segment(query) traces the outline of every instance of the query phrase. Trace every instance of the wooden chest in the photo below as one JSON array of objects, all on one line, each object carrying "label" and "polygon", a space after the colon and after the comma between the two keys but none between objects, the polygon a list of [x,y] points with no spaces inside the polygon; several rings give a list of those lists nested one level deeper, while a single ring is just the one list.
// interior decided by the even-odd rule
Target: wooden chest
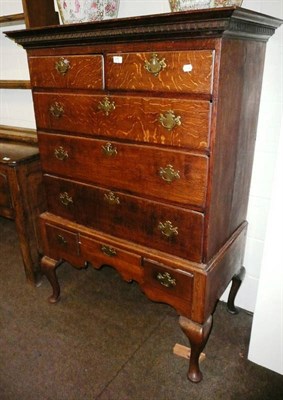
[{"label": "wooden chest", "polygon": [[180,324],[191,342],[192,352],[188,376],[194,383],[202,380],[197,359],[209,336],[214,308],[231,279],[233,283],[228,306],[231,312],[235,312],[234,299],[244,273],[242,266],[247,225],[246,217],[266,42],[280,24],[279,20],[237,8],[226,8],[207,11],[177,13],[70,26],[52,27],[8,34],[27,49],[31,76],[41,158],[49,211],[41,215],[41,221],[45,255],[41,266],[54,289],[50,301],[57,302],[61,290],[54,270],[65,259],[77,267],[83,267],[89,261],[96,269],[105,264],[112,265],[127,281],[136,280],[149,299],[172,305],[180,315]]}]

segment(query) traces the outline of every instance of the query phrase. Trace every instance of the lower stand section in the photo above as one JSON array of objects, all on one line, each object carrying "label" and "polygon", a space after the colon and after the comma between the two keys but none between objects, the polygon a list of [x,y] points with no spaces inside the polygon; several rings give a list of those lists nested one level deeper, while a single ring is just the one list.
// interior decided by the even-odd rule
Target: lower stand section
[{"label": "lower stand section", "polygon": [[51,285],[53,291],[52,295],[48,298],[48,301],[53,304],[54,303],[58,302],[60,299],[60,287],[56,273],[56,269],[60,262],[51,258],[44,256],[41,261],[41,264],[42,272],[47,278]]},{"label": "lower stand section", "polygon": [[191,348],[191,354],[188,373],[188,379],[196,383],[202,381],[202,373],[199,367],[199,357],[206,344],[209,337],[211,331],[213,319],[211,315],[203,325],[197,323],[185,317],[181,316],[179,319],[179,323],[183,331],[188,338],[190,342]]},{"label": "lower stand section", "polygon": [[229,313],[234,314],[238,314],[239,311],[237,307],[234,306],[235,298],[239,290],[245,276],[246,271],[244,267],[241,267],[241,268],[238,274],[234,275],[232,279],[232,284],[229,295],[227,305],[227,309]]}]

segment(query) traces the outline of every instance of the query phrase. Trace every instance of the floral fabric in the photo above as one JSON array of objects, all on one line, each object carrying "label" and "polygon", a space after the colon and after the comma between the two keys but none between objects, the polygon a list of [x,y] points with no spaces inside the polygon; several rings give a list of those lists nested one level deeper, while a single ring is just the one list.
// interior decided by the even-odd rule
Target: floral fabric
[{"label": "floral fabric", "polygon": [[119,0],[61,0],[57,0],[57,2],[61,18],[63,23],[77,23],[82,22],[95,21],[105,19],[116,18],[118,14]]}]

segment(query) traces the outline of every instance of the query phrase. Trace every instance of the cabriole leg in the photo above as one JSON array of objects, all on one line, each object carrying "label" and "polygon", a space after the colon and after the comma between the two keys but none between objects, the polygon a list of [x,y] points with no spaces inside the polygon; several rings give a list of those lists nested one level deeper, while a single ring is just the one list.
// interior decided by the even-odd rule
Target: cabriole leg
[{"label": "cabriole leg", "polygon": [[46,276],[52,287],[53,292],[51,296],[47,300],[51,303],[55,303],[59,301],[60,297],[60,288],[58,280],[56,273],[56,269],[59,264],[58,261],[57,261],[46,256],[44,256],[41,261],[41,263],[42,273]]},{"label": "cabriole leg", "polygon": [[202,373],[199,367],[199,357],[207,342],[212,326],[212,316],[209,317],[206,322],[202,325],[195,322],[185,317],[181,316],[179,319],[179,321],[181,328],[190,341],[191,349],[191,353],[188,374],[188,379],[196,383],[202,381]]},{"label": "cabriole leg", "polygon": [[239,290],[243,280],[245,276],[246,271],[244,267],[242,267],[239,272],[239,273],[233,276],[232,280],[232,284],[229,295],[228,299],[227,306],[228,311],[232,314],[236,314],[239,312],[238,308],[236,308],[234,303],[235,299],[236,296]]}]

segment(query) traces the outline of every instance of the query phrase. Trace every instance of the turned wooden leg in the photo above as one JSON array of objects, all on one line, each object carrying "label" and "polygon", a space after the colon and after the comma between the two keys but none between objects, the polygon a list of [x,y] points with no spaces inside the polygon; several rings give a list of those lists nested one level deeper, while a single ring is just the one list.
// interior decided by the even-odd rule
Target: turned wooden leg
[{"label": "turned wooden leg", "polygon": [[179,319],[179,321],[181,328],[190,341],[191,349],[191,353],[188,374],[188,379],[196,383],[202,381],[202,373],[199,367],[199,357],[207,342],[209,335],[211,331],[213,319],[211,315],[203,325],[197,323],[185,317],[181,316]]},{"label": "turned wooden leg", "polygon": [[61,263],[57,261],[46,256],[44,256],[41,261],[41,263],[42,273],[46,276],[52,287],[53,292],[51,296],[47,300],[51,303],[55,303],[59,301],[60,297],[60,288],[58,280],[56,273],[56,268]]},{"label": "turned wooden leg", "polygon": [[235,299],[243,280],[245,276],[246,271],[244,267],[242,267],[239,272],[239,273],[233,276],[232,280],[232,284],[229,295],[227,305],[227,310],[232,314],[236,314],[239,312],[238,308],[236,308],[234,303]]}]

